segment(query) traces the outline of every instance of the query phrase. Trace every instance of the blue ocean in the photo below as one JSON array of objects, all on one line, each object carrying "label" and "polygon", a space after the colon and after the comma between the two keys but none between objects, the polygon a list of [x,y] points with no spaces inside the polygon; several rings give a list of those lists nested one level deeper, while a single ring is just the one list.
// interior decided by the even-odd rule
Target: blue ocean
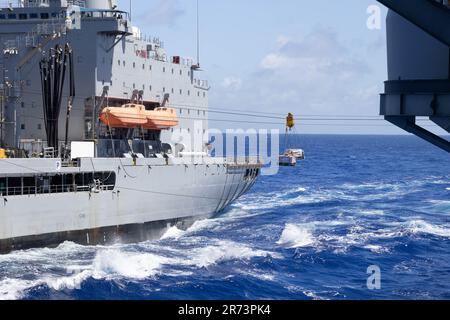
[{"label": "blue ocean", "polygon": [[[306,150],[307,159],[294,168],[281,168],[277,176],[263,176],[250,192],[218,217],[197,222],[187,230],[169,229],[160,240],[134,244],[119,244],[112,246],[83,247],[72,243],[65,243],[54,249],[33,249],[0,256],[0,299],[293,299],[450,299],[450,155],[414,137],[408,136],[318,136],[296,136],[295,145]],[[367,285],[369,265],[380,269],[380,289],[370,290]]]}]

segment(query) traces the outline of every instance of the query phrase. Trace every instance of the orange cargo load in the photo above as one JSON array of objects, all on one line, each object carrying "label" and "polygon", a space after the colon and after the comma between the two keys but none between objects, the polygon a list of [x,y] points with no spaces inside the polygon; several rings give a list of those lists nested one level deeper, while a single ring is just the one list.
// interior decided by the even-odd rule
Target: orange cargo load
[{"label": "orange cargo load", "polygon": [[177,118],[176,110],[172,108],[157,108],[154,110],[146,110],[144,105],[134,104],[127,104],[120,107],[108,107],[103,110],[100,115],[100,120],[106,125],[112,128],[142,128],[152,130],[165,130],[177,126],[179,122]]}]

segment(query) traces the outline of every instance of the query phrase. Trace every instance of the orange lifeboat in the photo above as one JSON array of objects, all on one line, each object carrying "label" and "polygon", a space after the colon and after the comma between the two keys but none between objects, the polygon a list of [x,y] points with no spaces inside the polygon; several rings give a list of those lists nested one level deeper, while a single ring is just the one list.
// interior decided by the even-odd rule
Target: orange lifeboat
[{"label": "orange lifeboat", "polygon": [[165,130],[178,125],[179,123],[177,116],[176,110],[172,108],[162,107],[164,108],[157,108],[152,111],[146,111],[147,122],[144,126],[145,129],[158,130]]},{"label": "orange lifeboat", "polygon": [[152,130],[164,130],[178,125],[179,122],[177,118],[176,110],[172,108],[157,108],[154,110],[146,110],[144,105],[134,104],[126,104],[121,107],[108,107],[103,110],[100,115],[100,120],[106,125],[112,128],[142,128]]}]

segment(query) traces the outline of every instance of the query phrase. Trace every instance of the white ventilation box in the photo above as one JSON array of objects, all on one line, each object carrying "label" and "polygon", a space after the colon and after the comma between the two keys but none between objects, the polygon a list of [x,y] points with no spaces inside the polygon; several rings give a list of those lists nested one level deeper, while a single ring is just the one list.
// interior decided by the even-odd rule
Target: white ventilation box
[{"label": "white ventilation box", "polygon": [[95,146],[94,142],[88,142],[82,141],[84,142],[78,142],[75,141],[71,142],[71,159],[86,158],[94,158],[95,154]]}]

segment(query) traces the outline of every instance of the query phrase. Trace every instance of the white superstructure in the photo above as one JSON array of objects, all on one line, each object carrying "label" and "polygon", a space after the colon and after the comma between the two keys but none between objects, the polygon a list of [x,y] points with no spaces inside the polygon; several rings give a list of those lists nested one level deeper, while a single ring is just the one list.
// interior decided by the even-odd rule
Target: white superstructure
[{"label": "white superstructure", "polygon": [[[210,157],[208,151],[208,81],[198,79],[199,67],[192,59],[166,53],[163,42],[156,37],[147,36],[130,23],[127,12],[118,10],[116,1],[104,0],[70,1],[62,0],[28,0],[13,8],[5,8],[0,11],[0,42],[3,46],[0,56],[1,148],[8,158],[0,159],[0,252],[6,252],[14,249],[57,244],[66,240],[87,244],[108,243],[118,240],[146,239],[152,236],[155,225],[163,228],[193,218],[209,216],[222,210],[244,193],[254,184],[261,168],[258,159],[226,159]],[[121,128],[102,123],[99,116],[104,108],[128,106],[137,103],[148,111],[169,107],[175,109],[178,124],[166,130],[151,130],[140,127]],[[51,102],[56,88],[43,86],[43,69],[57,64],[41,63],[59,50],[66,51],[72,65],[69,71],[60,73],[74,80],[65,82],[60,105]],[[49,110],[55,106],[60,107],[59,119],[49,119]],[[57,133],[56,144],[48,139],[50,129]]]}]

